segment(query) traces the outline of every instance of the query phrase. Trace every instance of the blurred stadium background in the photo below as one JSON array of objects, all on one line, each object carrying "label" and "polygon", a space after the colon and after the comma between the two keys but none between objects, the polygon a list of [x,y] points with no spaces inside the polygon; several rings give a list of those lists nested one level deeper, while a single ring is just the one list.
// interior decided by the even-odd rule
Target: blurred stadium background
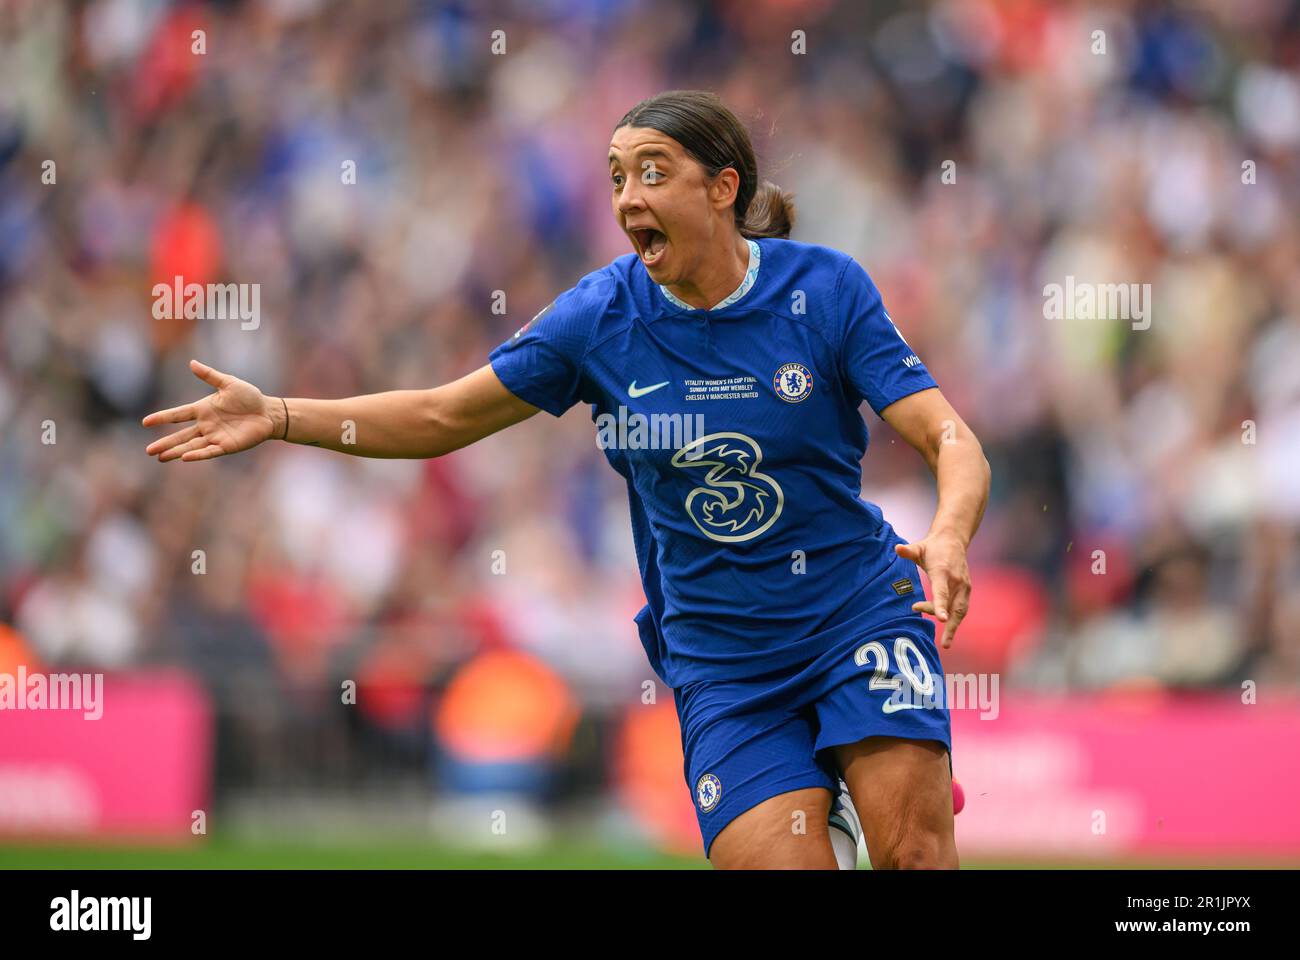
[{"label": "blurred stadium background", "polygon": [[[968,798],[956,826],[965,864],[1300,864],[1300,42],[1300,2],[1106,3],[956,0],[929,5],[815,0],[328,3],[319,0],[201,3],[5,0],[0,3],[0,670],[105,672],[105,717],[0,711],[0,866],[144,865],[275,866],[702,866],[670,690],[654,683],[630,620],[642,603],[620,479],[604,465],[586,410],[535,420],[436,462],[372,462],[281,444],[206,465],[160,465],[146,457],[142,414],[202,395],[185,363],[192,355],[276,394],[330,396],[436,385],[464,374],[560,291],[629,248],[610,215],[604,155],[614,122],[637,100],[669,87],[713,88],[751,125],[767,177],[797,193],[797,238],[846,250],[868,267],[911,343],[984,443],[995,473],[992,500],[972,553],[973,610],[944,668],[997,678],[997,709],[954,711],[955,769]],[[925,534],[935,497],[925,465],[864,407],[872,432],[863,489],[906,538]],[[260,285],[261,321],[154,319],[151,288],[174,278]],[[1047,320],[1043,287],[1067,279],[1152,285],[1150,329],[1119,318]]]}]

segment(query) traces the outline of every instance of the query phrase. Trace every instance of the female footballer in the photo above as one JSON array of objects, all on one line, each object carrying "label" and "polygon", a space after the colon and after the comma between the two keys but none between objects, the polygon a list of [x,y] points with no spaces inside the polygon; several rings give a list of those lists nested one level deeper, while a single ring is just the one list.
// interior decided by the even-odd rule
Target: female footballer
[{"label": "female footballer", "polygon": [[[273,438],[365,457],[440,457],[544,410],[558,417],[579,401],[592,404],[592,415],[701,422],[704,434],[673,444],[602,443],[609,462],[627,480],[635,546],[647,603],[635,620],[651,666],[675,694],[685,760],[706,856],[715,867],[836,868],[831,826],[853,820],[851,810],[831,810],[845,782],[874,868],[955,868],[950,724],[932,614],[943,627],[942,645],[951,646],[971,595],[966,552],[984,512],[991,474],[980,445],[893,324],[869,275],[846,253],[788,240],[794,206],[779,187],[759,180],[751,140],[739,120],[711,92],[673,91],[640,102],[616,125],[608,151],[613,213],[635,250],[583,278],[491,354],[487,365],[448,385],[332,400],[268,397],[248,383],[191,360],[192,371],[217,391],[196,402],[147,415],[143,425],[191,424],[147,446],[162,461],[199,461],[245,450]],[[863,399],[926,460],[937,481],[938,508],[925,539],[908,545],[859,493],[868,433],[858,409]],[[355,422],[354,442],[343,443],[343,420]],[[929,575],[931,599],[923,596],[918,566]]]}]

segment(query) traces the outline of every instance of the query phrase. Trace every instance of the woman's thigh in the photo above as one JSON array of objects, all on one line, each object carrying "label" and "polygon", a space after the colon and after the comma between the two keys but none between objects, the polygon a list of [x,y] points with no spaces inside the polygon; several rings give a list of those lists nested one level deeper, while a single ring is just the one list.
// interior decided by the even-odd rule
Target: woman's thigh
[{"label": "woman's thigh", "polygon": [[715,838],[710,849],[710,862],[717,869],[838,869],[827,828],[832,793],[827,788],[815,787],[794,790],[768,798],[730,821]]},{"label": "woman's thigh", "polygon": [[950,759],[946,744],[935,740],[919,740],[874,735],[857,742],[832,748],[858,812],[873,869],[907,868],[955,869],[960,865],[955,844]]}]

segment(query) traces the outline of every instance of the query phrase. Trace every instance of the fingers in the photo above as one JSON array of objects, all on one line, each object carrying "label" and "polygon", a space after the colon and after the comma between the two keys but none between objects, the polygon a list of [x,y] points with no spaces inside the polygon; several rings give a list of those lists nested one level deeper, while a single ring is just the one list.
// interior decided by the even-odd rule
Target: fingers
[{"label": "fingers", "polygon": [[190,368],[196,376],[216,389],[220,389],[232,380],[232,377],[206,365],[193,358],[190,362]]},{"label": "fingers", "polygon": [[184,459],[185,454],[203,449],[211,443],[208,439],[200,435],[196,435],[187,441],[174,446],[159,455],[159,462],[168,462],[178,459]]},{"label": "fingers", "polygon": [[952,647],[958,627],[966,615],[971,588],[963,551],[954,557],[950,544],[941,544],[932,552],[927,566],[926,559],[926,540],[914,544],[897,544],[894,549],[898,555],[913,560],[926,574],[929,580],[931,600],[923,599],[913,603],[911,609],[915,613],[933,616],[944,625],[941,643],[944,649]]},{"label": "fingers", "polygon": [[948,614],[946,620],[938,615],[936,604],[939,590],[935,586],[936,602],[926,601],[919,601],[913,604],[911,608],[914,613],[924,614],[934,616],[945,624],[941,642],[943,649],[949,649],[955,640],[957,629],[967,613],[970,589],[968,584],[955,583],[951,591]]},{"label": "fingers", "polygon": [[922,562],[923,554],[922,548],[917,544],[895,544],[895,550],[896,554],[919,564]]},{"label": "fingers", "polygon": [[209,459],[221,456],[224,452],[221,447],[215,444],[210,444],[201,449],[190,451],[184,454],[181,458],[184,462],[189,462]]},{"label": "fingers", "polygon": [[929,572],[933,594],[934,615],[941,621],[948,621],[948,603],[950,591],[949,576],[946,570],[938,569]]},{"label": "fingers", "polygon": [[964,610],[958,611],[955,606],[952,615],[945,625],[942,641],[942,645],[944,649],[950,648],[955,640],[957,630],[965,614]]},{"label": "fingers", "polygon": [[142,425],[146,427],[170,423],[176,423],[189,421],[195,419],[196,413],[194,403],[180,406],[152,413],[143,418]]},{"label": "fingers", "polygon": [[950,648],[955,640],[957,630],[967,613],[970,593],[970,585],[968,581],[953,578],[951,594],[949,616],[946,622],[942,640],[942,645],[944,649]]},{"label": "fingers", "polygon": [[153,442],[146,448],[146,454],[152,456],[162,453],[179,444],[187,442],[198,436],[200,428],[195,425],[168,435]]},{"label": "fingers", "polygon": [[[170,423],[184,422],[196,419],[196,404],[187,404],[152,413],[143,418],[142,425],[147,427]],[[190,360],[190,367],[196,376],[218,390],[233,379],[233,378],[196,360]]]}]

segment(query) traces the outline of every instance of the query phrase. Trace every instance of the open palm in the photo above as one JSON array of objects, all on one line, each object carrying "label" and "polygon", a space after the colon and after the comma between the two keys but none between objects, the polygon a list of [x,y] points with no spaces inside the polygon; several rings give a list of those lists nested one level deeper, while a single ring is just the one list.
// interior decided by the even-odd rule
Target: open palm
[{"label": "open palm", "polygon": [[142,420],[144,426],[193,422],[193,424],[155,441],[146,448],[146,453],[164,462],[173,460],[196,461],[239,452],[255,446],[274,435],[276,425],[267,399],[256,386],[202,364],[192,359],[189,366],[197,377],[215,388],[216,392],[196,402],[152,413]]}]

